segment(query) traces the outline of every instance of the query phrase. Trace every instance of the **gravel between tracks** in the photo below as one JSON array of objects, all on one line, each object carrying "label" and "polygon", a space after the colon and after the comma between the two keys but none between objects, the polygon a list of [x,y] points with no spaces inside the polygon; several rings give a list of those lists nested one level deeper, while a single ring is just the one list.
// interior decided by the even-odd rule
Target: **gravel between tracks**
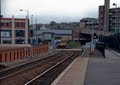
[{"label": "gravel between tracks", "polygon": [[56,59],[57,60],[50,60],[49,62],[45,62],[39,65],[35,66],[32,68],[26,70],[18,73],[18,74],[12,76],[2,80],[0,80],[0,85],[23,85],[28,81],[32,79],[43,72],[47,69],[54,65],[58,62],[65,58],[66,57],[70,52],[67,54],[66,52],[65,54],[66,56],[62,56],[58,58],[57,56]]}]

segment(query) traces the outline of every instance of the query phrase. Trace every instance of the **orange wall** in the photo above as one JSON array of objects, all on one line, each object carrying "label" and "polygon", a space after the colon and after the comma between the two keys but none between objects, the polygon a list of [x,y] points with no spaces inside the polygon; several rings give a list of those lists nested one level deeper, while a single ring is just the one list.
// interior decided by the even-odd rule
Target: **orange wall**
[{"label": "orange wall", "polygon": [[39,46],[33,46],[32,48],[30,47],[26,47],[18,49],[16,51],[16,49],[1,51],[0,54],[0,62],[6,62],[13,61],[17,59],[22,59],[26,57],[28,57],[34,55],[38,55],[42,53],[48,52],[48,45],[43,45]]}]

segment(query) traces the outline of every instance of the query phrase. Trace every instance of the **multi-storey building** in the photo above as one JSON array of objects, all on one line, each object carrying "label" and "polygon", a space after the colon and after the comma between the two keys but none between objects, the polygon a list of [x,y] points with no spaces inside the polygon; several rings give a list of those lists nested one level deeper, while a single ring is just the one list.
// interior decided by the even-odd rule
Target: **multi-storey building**
[{"label": "multi-storey building", "polygon": [[94,18],[84,18],[80,20],[80,27],[83,28],[89,28],[93,27],[94,28],[98,28],[98,19]]},{"label": "multi-storey building", "polygon": [[17,18],[11,17],[13,18],[7,18],[1,17],[0,28],[0,37],[1,35],[0,39],[0,43],[3,44],[14,44],[12,45],[17,44],[28,44],[28,19],[27,18],[25,19]]},{"label": "multi-storey building", "polygon": [[[109,9],[109,19],[107,20],[109,23],[108,27],[110,28],[106,30],[110,31],[117,32],[118,32],[118,31],[120,28],[120,8],[113,8]],[[99,26],[98,24],[99,28],[100,29],[106,31],[105,22],[105,6],[103,5],[104,6],[99,6]]]},{"label": "multi-storey building", "polygon": [[110,31],[112,31],[116,32],[120,31],[120,8],[112,8],[110,9],[109,18],[109,25]]},{"label": "multi-storey building", "polygon": [[99,15],[98,19],[99,21],[98,26],[100,30],[104,30],[104,23],[105,11],[105,6],[103,5],[101,6],[99,6]]}]

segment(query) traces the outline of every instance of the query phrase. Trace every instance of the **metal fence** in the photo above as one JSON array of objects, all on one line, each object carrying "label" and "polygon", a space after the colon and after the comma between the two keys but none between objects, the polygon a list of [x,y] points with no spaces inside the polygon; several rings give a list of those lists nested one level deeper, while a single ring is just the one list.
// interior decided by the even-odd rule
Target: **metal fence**
[{"label": "metal fence", "polygon": [[113,34],[109,36],[99,36],[99,41],[105,43],[105,47],[108,48],[109,48],[120,51],[120,34],[118,33],[114,34]]},{"label": "metal fence", "polygon": [[104,57],[105,59],[105,44],[100,42],[97,42],[96,45],[96,49],[100,51]]}]

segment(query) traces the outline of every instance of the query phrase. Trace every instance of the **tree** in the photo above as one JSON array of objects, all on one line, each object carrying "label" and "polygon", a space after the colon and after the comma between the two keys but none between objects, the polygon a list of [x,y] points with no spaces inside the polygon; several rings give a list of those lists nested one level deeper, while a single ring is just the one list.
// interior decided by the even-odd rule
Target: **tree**
[{"label": "tree", "polygon": [[57,23],[55,21],[51,21],[50,24],[51,28],[52,27]]}]

